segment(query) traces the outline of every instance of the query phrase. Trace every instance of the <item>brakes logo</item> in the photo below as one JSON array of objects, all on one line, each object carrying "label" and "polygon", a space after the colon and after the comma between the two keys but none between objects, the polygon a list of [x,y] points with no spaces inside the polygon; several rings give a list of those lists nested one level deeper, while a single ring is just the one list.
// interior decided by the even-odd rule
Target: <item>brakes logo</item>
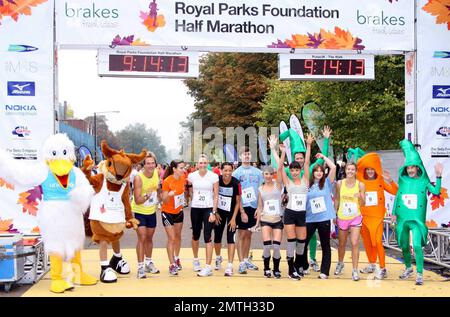
[{"label": "brakes logo", "polygon": [[8,96],[35,96],[35,82],[15,82],[9,81],[7,84]]},{"label": "brakes logo", "polygon": [[450,137],[450,127],[440,127],[436,132],[436,134],[444,137]]},{"label": "brakes logo", "polygon": [[32,133],[31,132],[26,126],[16,126],[12,132],[12,134],[17,136],[21,138],[28,136]]},{"label": "brakes logo", "polygon": [[433,85],[433,99],[450,99],[450,86],[446,85]]}]

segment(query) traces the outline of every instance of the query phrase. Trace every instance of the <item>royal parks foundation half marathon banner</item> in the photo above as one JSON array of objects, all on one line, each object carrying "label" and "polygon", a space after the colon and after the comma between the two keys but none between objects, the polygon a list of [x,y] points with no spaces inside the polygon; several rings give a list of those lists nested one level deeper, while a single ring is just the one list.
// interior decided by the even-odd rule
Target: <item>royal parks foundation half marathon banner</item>
[{"label": "royal parks foundation half marathon banner", "polygon": [[169,0],[61,0],[56,2],[57,18],[57,43],[64,46],[133,45],[141,46],[150,45],[161,46],[220,47],[234,50],[278,48],[352,50],[396,50],[409,51],[414,49],[414,1],[410,0],[289,0],[187,0],[183,1]]}]

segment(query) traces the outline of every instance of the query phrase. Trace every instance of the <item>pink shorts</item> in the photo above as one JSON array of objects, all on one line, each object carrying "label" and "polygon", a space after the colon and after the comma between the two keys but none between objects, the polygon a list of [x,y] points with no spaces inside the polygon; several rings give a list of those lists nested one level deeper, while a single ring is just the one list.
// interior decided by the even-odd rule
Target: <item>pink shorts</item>
[{"label": "pink shorts", "polygon": [[345,231],[347,230],[351,227],[361,227],[362,225],[362,215],[359,215],[352,219],[346,220],[337,219],[337,224],[340,230],[344,230]]}]

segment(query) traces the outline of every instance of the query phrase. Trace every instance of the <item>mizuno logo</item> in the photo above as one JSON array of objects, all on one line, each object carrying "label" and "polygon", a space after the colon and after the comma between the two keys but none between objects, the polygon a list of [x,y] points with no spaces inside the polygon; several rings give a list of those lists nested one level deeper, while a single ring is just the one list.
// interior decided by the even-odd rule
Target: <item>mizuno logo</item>
[{"label": "mizuno logo", "polygon": [[450,86],[448,85],[433,85],[433,99],[450,99]]},{"label": "mizuno logo", "polygon": [[12,85],[12,87],[14,87],[21,91],[23,91],[24,88],[30,86],[30,83],[22,85],[16,84],[17,85]]}]

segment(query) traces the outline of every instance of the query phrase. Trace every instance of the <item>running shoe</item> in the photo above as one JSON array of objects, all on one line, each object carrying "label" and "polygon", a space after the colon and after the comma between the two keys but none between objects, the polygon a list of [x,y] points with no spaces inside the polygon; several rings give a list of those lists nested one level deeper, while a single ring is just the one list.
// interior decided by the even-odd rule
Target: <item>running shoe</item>
[{"label": "running shoe", "polygon": [[320,279],[328,279],[328,276],[326,274],[322,273],[320,273],[318,277]]},{"label": "running shoe", "polygon": [[358,272],[358,270],[356,269],[352,269],[352,280],[355,281],[359,281],[360,279]]},{"label": "running shoe", "polygon": [[120,274],[128,274],[130,273],[130,269],[127,262],[121,257],[117,257],[114,255],[113,255],[110,260],[109,265],[113,270]]},{"label": "running shoe", "polygon": [[413,268],[411,267],[409,268],[405,268],[401,275],[400,274],[399,278],[404,280],[410,278],[413,273]]},{"label": "running shoe", "polygon": [[289,278],[295,280],[301,280],[301,276],[295,271],[293,273],[289,274]]},{"label": "running shoe", "polygon": [[376,265],[372,263],[368,263],[370,264],[366,267],[362,269],[360,269],[360,273],[366,274],[373,273],[374,273],[376,269]]},{"label": "running shoe", "polygon": [[241,262],[239,266],[238,273],[241,274],[247,274],[247,267],[245,262]]},{"label": "running shoe", "polygon": [[139,279],[143,279],[147,277],[146,274],[144,267],[139,267],[137,273],[137,278]]},{"label": "running shoe", "polygon": [[198,274],[197,272],[197,276],[202,277],[211,276],[213,273],[210,267],[206,267],[206,265]]},{"label": "running shoe", "polygon": [[305,273],[302,267],[300,267],[299,269],[298,267],[297,273],[299,276],[304,277]]},{"label": "running shoe", "polygon": [[221,268],[221,264],[223,260],[222,256],[217,256],[215,260],[215,270],[220,270]]},{"label": "running shoe", "polygon": [[202,271],[201,264],[200,266],[200,261],[198,260],[194,260],[193,263],[193,268],[194,272],[198,272]]},{"label": "running shoe", "polygon": [[100,281],[104,283],[112,283],[117,282],[117,277],[114,271],[111,267],[108,267],[103,270],[104,269],[102,269],[100,277]]},{"label": "running shoe", "polygon": [[225,271],[224,276],[226,276],[231,277],[233,274],[233,268],[231,267],[227,267]]},{"label": "running shoe", "polygon": [[255,271],[259,269],[258,267],[249,260],[248,260],[246,261],[245,262],[246,268],[250,270],[255,270]]},{"label": "running shoe", "polygon": [[279,279],[282,277],[281,274],[281,272],[279,271],[273,271],[274,278]]},{"label": "running shoe", "polygon": [[375,279],[380,280],[387,278],[387,272],[386,268],[382,268],[384,269],[378,269],[375,274]]},{"label": "running shoe", "polygon": [[344,267],[344,263],[342,262],[338,262],[336,266],[336,268],[334,274],[337,275],[341,275],[343,273]]},{"label": "running shoe", "polygon": [[145,264],[145,272],[155,274],[160,273],[159,268],[158,270],[153,262],[149,262],[148,264]]},{"label": "running shoe", "polygon": [[264,270],[264,276],[267,278],[271,278],[272,274],[271,276],[271,271],[269,270]]},{"label": "running shoe", "polygon": [[319,272],[320,270],[320,268],[318,262],[315,260],[311,259],[309,263],[309,264],[312,268],[314,272]]},{"label": "running shoe", "polygon": [[423,285],[423,274],[419,273],[417,273],[416,280],[415,284],[420,286]]},{"label": "running shoe", "polygon": [[169,267],[169,274],[172,276],[177,276],[178,274],[178,268],[176,264],[171,264]]},{"label": "running shoe", "polygon": [[177,270],[180,271],[182,270],[182,266],[181,263],[180,258],[177,258],[176,261]]}]

